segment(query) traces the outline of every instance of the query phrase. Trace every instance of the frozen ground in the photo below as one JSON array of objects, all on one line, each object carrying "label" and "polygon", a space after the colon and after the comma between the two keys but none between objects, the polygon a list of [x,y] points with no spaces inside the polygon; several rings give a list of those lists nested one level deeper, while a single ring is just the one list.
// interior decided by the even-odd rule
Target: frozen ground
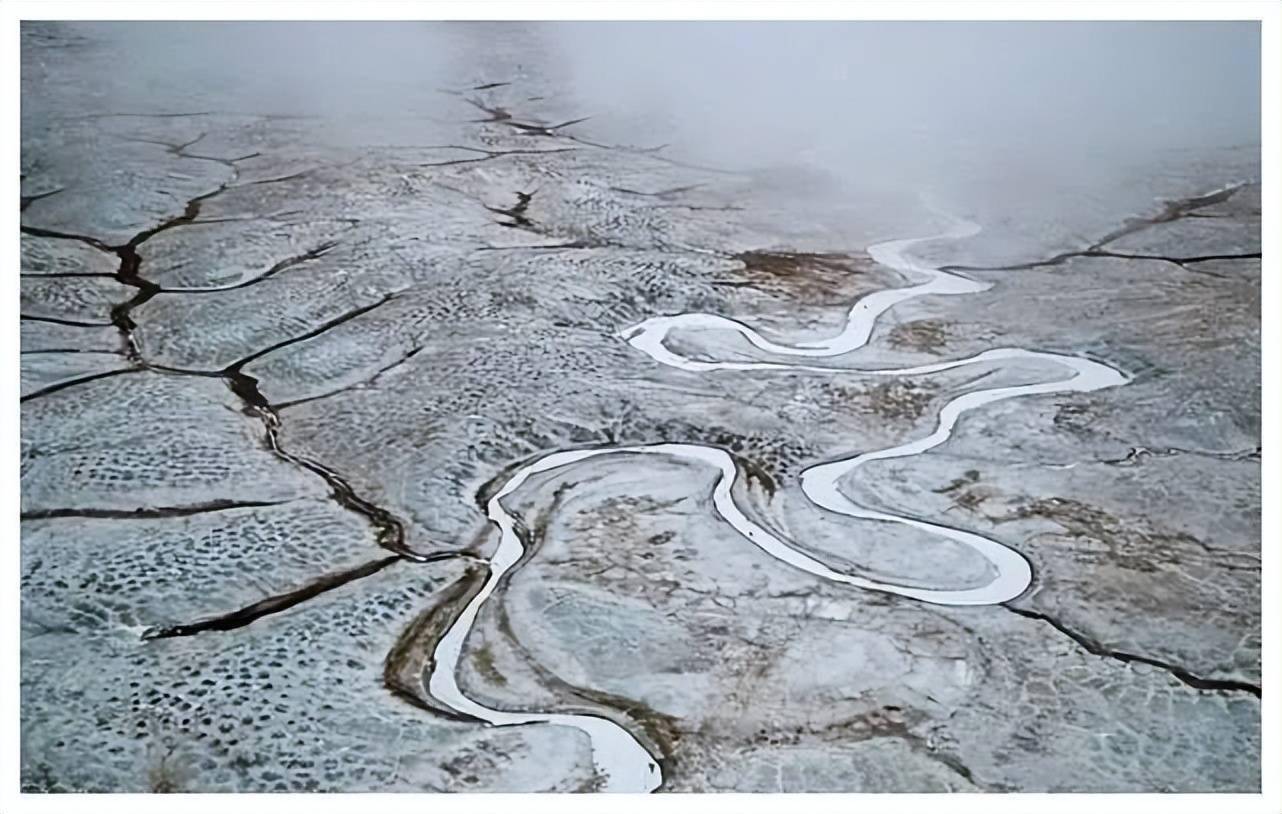
[{"label": "frozen ground", "polygon": [[[834,584],[768,556],[713,511],[716,469],[683,459],[609,454],[534,476],[505,498],[526,552],[480,609],[458,661],[458,690],[492,710],[600,715],[628,731],[662,769],[663,791],[1253,791],[1259,789],[1260,629],[1260,209],[1256,147],[1164,154],[1090,199],[1049,191],[1015,215],[954,196],[943,205],[985,227],[973,237],[920,245],[920,259],[992,286],[977,293],[906,300],[878,319],[866,348],[816,362],[830,371],[678,370],[637,351],[619,333],[650,317],[702,311],[735,319],[788,346],[836,335],[858,297],[915,282],[868,256],[877,242],[939,233],[947,226],[911,194],[834,209],[788,174],[726,172],[602,138],[563,94],[536,36],[487,25],[456,32],[467,58],[431,88],[430,116],[407,106],[378,117],[315,118],[238,105],[237,87],[157,84],[121,107],[113,73],[127,47],[94,27],[31,24],[23,28],[22,263],[22,779],[26,790],[585,790],[605,787],[584,734],[564,725],[487,726],[427,692],[436,645],[484,582],[499,538],[485,504],[520,467],[557,450],[667,442],[717,446],[736,456],[735,498],[754,519],[836,570],[898,585],[963,589],[989,580],[988,564],[963,545],[899,525],[830,515],[805,499],[798,476],[806,467],[928,435],[944,405],[964,393],[1043,381],[1045,370],[1024,361],[884,379],[841,370],[920,366],[1007,346],[1100,359],[1131,377],[1124,387],[1016,398],[968,412],[945,444],[917,456],[866,463],[839,485],[858,504],[991,537],[1032,563],[1032,586],[1009,603],[957,608]],[[690,359],[772,360],[728,331],[674,332],[667,345]]]}]

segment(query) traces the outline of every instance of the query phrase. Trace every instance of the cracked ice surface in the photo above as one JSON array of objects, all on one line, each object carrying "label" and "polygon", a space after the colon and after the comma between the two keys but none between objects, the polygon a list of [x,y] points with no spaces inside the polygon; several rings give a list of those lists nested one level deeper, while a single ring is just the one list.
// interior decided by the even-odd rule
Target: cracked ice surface
[{"label": "cracked ice surface", "polygon": [[[411,86],[398,110],[298,116],[281,99],[159,76],[118,109],[126,47],[95,26],[37,23],[23,27],[22,444],[22,783],[32,790],[147,790],[159,767],[184,790],[575,790],[613,787],[594,768],[597,744],[571,725],[486,726],[472,708],[602,719],[658,764],[664,789],[710,791],[1251,791],[1259,788],[1259,155],[1245,148],[1167,155],[1128,169],[1126,193],[1037,192],[1037,209],[1000,211],[1000,199],[947,201],[984,229],[913,250],[920,268],[964,267],[971,294],[905,298],[873,322],[866,347],[795,370],[754,370],[772,347],[824,347],[862,296],[922,282],[868,248],[949,228],[910,193],[844,208],[810,192],[805,174],[723,172],[659,149],[663,127],[616,143],[597,132],[535,28],[463,26],[435,87]],[[1018,397],[968,411],[945,443],[919,455],[868,462],[834,484],[861,507],[988,537],[1031,563],[1032,586],[1006,605],[938,606],[825,581],[754,546],[716,513],[717,469],[690,459],[599,454],[503,488],[516,473],[555,451],[668,443],[725,449],[738,473],[729,497],[748,519],[831,569],[885,584],[966,591],[992,582],[991,563],[957,541],[908,526],[823,512],[800,487],[803,469],[929,436],[945,406],[963,395],[1046,382],[1046,366],[1029,356],[885,379],[854,370],[926,368],[1003,347],[1083,356],[1127,374],[1125,387]],[[500,542],[486,505],[498,493],[523,552],[477,610],[452,674],[471,712],[427,692],[437,645],[484,583]],[[675,358],[748,367],[699,372],[659,363],[619,336],[646,319],[715,314],[764,337],[694,320],[661,340]]]}]

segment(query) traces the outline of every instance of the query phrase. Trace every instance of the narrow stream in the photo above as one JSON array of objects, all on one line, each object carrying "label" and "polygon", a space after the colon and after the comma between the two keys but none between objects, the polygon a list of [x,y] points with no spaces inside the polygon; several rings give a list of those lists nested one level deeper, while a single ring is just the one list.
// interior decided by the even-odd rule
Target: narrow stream
[{"label": "narrow stream", "polygon": [[911,277],[926,277],[920,284],[872,293],[853,303],[842,331],[829,339],[792,345],[774,343],[742,323],[712,314],[692,313],[648,319],[620,333],[620,338],[662,364],[690,371],[743,370],[820,372],[832,375],[910,376],[1012,360],[1035,360],[1062,373],[1042,383],[994,388],[966,393],[944,404],[935,431],[919,440],[810,467],[801,473],[802,491],[814,505],[844,516],[906,525],[966,545],[988,561],[993,578],[981,586],[963,589],[910,587],[837,572],[749,519],[731,497],[738,471],[730,454],[716,447],[675,443],[560,451],[546,455],[515,473],[487,503],[487,516],[501,531],[500,543],[489,564],[491,576],[437,645],[428,684],[428,693],[451,708],[498,725],[542,723],[575,727],[589,736],[595,766],[605,791],[650,792],[663,782],[657,761],[627,730],[612,721],[592,715],[505,712],[488,708],[465,697],[455,678],[463,646],[481,608],[501,579],[520,559],[525,549],[501,500],[521,487],[532,475],[566,467],[589,458],[621,453],[666,455],[709,464],[721,471],[712,496],[716,513],[749,541],[775,558],[823,579],[942,605],[984,605],[1005,602],[1024,592],[1032,580],[1030,563],[1016,551],[982,535],[862,507],[845,496],[838,487],[840,480],[868,461],[915,456],[946,442],[961,415],[985,404],[1026,395],[1089,391],[1125,384],[1130,379],[1120,371],[1087,357],[1008,348],[991,349],[964,359],[899,369],[848,369],[782,362],[697,361],[670,350],[664,342],[672,330],[727,330],[737,333],[757,348],[772,355],[808,358],[836,357],[866,345],[880,315],[898,303],[929,294],[953,295],[982,292],[992,285],[945,272],[910,258],[907,253],[922,242],[965,238],[978,233],[978,225],[953,218],[951,227],[938,235],[879,243],[867,249],[874,261]]}]

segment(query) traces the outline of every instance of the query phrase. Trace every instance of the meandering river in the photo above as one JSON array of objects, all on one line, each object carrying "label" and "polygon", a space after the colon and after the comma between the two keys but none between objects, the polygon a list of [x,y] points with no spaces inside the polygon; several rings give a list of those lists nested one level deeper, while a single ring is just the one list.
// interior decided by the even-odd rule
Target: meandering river
[{"label": "meandering river", "polygon": [[619,333],[620,338],[661,364],[689,371],[735,370],[808,372],[839,376],[912,376],[1013,360],[1036,361],[1047,367],[1049,377],[1040,383],[978,390],[955,397],[942,407],[935,430],[925,437],[896,446],[812,466],[801,473],[801,490],[814,505],[851,518],[901,524],[966,545],[989,562],[991,580],[971,588],[903,586],[837,571],[751,520],[736,503],[731,492],[738,474],[733,458],[721,448],[677,443],[568,450],[549,453],[519,470],[487,501],[487,516],[502,532],[499,544],[489,563],[489,578],[437,644],[426,688],[433,697],[454,710],[501,726],[540,723],[573,727],[587,734],[603,791],[650,792],[662,785],[659,763],[629,731],[613,721],[594,715],[508,712],[489,708],[466,697],[456,682],[463,645],[481,609],[503,577],[520,561],[525,548],[516,530],[516,521],[502,503],[532,476],[605,455],[636,454],[672,456],[712,466],[721,472],[712,493],[715,511],[749,542],[777,559],[824,580],[943,605],[985,605],[1006,602],[1027,590],[1033,574],[1025,557],[997,541],[978,534],[860,506],[844,495],[838,486],[843,478],[870,461],[919,455],[947,441],[962,414],[987,404],[1026,395],[1090,391],[1124,384],[1130,379],[1123,372],[1088,357],[1002,347],[957,360],[898,369],[867,369],[828,367],[789,361],[712,361],[689,358],[670,349],[665,342],[672,331],[732,330],[769,356],[808,359],[842,356],[866,345],[880,315],[897,304],[923,295],[956,295],[982,292],[992,286],[914,260],[909,252],[927,241],[964,239],[979,232],[977,224],[949,217],[950,227],[939,234],[874,244],[867,251],[875,261],[922,283],[868,294],[853,303],[841,332],[825,340],[788,345],[773,342],[743,323],[713,314],[690,313],[648,319]]}]

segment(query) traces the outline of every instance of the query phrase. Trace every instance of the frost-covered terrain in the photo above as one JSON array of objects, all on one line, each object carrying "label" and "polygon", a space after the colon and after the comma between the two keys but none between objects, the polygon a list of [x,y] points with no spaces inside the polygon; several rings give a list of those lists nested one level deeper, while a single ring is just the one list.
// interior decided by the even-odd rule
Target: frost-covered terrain
[{"label": "frost-covered terrain", "polygon": [[158,76],[120,101],[131,42],[95,25],[25,24],[22,33],[22,783],[28,791],[579,791],[1257,791],[1260,784],[1260,201],[1258,145],[1161,152],[1097,192],[1027,191],[1028,206],[924,189],[837,206],[797,175],[706,166],[679,151],[597,135],[534,28],[483,24],[450,29],[458,54],[399,108],[311,115],[275,111],[237,85]]}]

